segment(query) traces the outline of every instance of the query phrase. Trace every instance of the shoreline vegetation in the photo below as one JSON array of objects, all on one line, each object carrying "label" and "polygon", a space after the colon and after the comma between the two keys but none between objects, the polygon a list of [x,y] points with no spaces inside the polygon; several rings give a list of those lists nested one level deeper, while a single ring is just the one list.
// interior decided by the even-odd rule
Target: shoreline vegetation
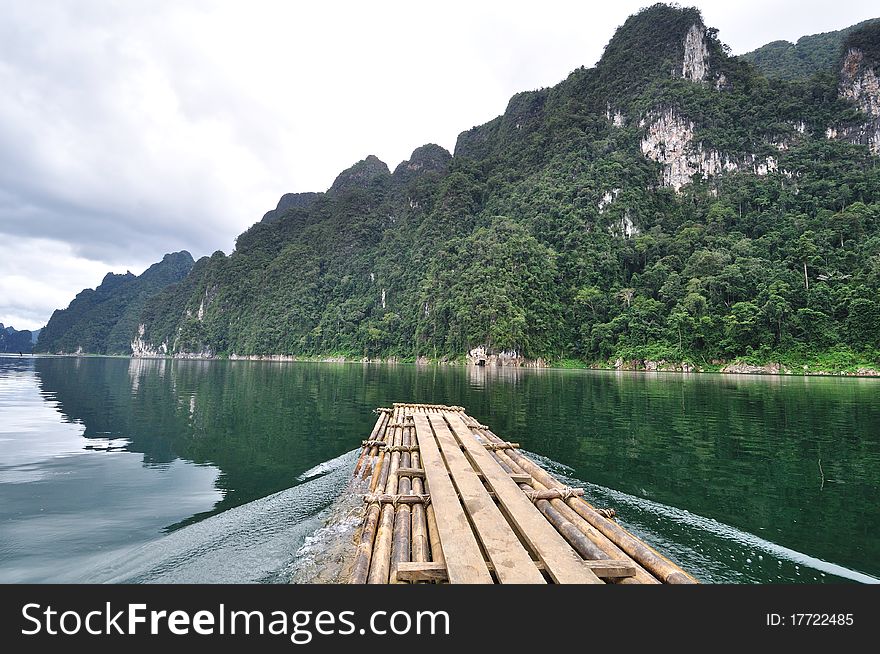
[{"label": "shoreline vegetation", "polygon": [[772,376],[825,376],[880,377],[880,364],[876,363],[877,357],[842,350],[809,355],[785,354],[765,358],[745,357],[729,360],[700,361],[670,357],[618,357],[612,360],[591,362],[568,358],[552,359],[530,359],[522,358],[493,360],[489,365],[481,366],[471,357],[441,358],[403,356],[371,357],[340,353],[321,355],[255,354],[254,355],[187,353],[171,355],[138,355],[79,353],[34,354],[27,356],[90,358],[116,358],[156,360],[251,361],[333,363],[394,364],[425,366],[448,366],[501,368],[612,370],[634,372],[652,372],[742,374]]}]

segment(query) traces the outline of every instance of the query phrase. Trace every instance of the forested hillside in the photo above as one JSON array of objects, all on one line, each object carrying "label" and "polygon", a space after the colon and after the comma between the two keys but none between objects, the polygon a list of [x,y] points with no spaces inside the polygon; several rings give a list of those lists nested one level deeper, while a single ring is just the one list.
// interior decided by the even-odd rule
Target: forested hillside
[{"label": "forested hillside", "polygon": [[740,358],[761,361],[824,361],[843,366],[877,361],[880,342],[880,91],[876,82],[880,25],[873,23],[851,31],[835,53],[833,68],[802,79],[771,78],[741,58],[733,58],[696,10],[656,5],[629,18],[609,43],[595,69],[578,68],[557,86],[516,94],[502,116],[460,134],[453,156],[435,144],[420,147],[393,171],[372,155],[342,173],[326,193],[288,195],[264,219],[239,236],[231,256],[218,252],[197,262],[189,276],[148,301],[138,321],[135,355],[326,355],[460,358],[477,345],[534,359],[593,361],[659,359],[703,363]]},{"label": "forested hillside", "polygon": [[740,57],[757,67],[763,74],[771,78],[791,80],[805,80],[817,73],[833,74],[840,60],[842,44],[849,34],[877,20],[872,19],[844,29],[802,37],[795,43],[782,40],[771,42]]},{"label": "forested hillside", "polygon": [[162,261],[151,266],[138,277],[129,272],[123,275],[108,273],[96,289],[86,289],[79,293],[66,309],[55,311],[46,327],[40,333],[34,351],[55,353],[59,352],[72,353],[78,352],[108,354],[130,354],[132,340],[136,330],[138,318],[147,300],[169,285],[184,278],[193,266],[192,256],[185,251],[165,255]]}]

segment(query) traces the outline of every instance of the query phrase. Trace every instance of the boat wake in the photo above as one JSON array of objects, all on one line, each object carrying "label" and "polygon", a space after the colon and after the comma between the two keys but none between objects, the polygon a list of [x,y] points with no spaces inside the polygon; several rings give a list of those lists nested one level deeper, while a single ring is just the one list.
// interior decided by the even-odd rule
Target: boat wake
[{"label": "boat wake", "polygon": [[300,476],[298,485],[258,500],[228,510],[177,530],[133,549],[94,556],[68,576],[60,576],[58,582],[123,583],[287,583],[308,538],[312,542],[337,499],[350,482],[352,468],[359,452],[352,451],[319,465]]},{"label": "boat wake", "polygon": [[848,581],[876,584],[880,579],[864,573],[796,551],[714,519],[602,486],[576,479],[571,468],[535,453],[520,451],[568,485],[585,489],[585,498],[593,505],[614,507],[620,523],[640,538],[648,542],[706,583],[767,583],[768,575],[779,583],[806,583]]},{"label": "boat wake", "polygon": [[[294,487],[207,518],[136,547],[93,555],[56,579],[62,583],[333,583],[345,580],[354,548],[353,539],[362,518],[361,490],[350,477],[358,449],[322,463],[299,476]],[[574,478],[573,469],[538,454],[522,452],[568,485],[585,488],[585,499],[596,505],[615,507],[620,523],[707,583],[766,583],[769,577],[779,583],[850,581],[864,583],[880,583],[879,578],[791,549],[711,518]]]}]

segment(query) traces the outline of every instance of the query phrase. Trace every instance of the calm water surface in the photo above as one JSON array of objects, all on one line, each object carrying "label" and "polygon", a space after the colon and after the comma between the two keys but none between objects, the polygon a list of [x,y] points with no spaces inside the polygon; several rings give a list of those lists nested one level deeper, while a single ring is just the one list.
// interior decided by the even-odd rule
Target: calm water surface
[{"label": "calm water surface", "polygon": [[859,379],[653,374],[541,370],[496,370],[382,365],[0,357],[0,582],[87,581],[286,581],[308,547],[321,547],[314,534],[349,479],[356,449],[376,421],[372,409],[401,400],[460,405],[574,484],[585,487],[591,502],[615,507],[622,522],[705,581],[749,583],[871,581],[880,574],[880,380]]}]

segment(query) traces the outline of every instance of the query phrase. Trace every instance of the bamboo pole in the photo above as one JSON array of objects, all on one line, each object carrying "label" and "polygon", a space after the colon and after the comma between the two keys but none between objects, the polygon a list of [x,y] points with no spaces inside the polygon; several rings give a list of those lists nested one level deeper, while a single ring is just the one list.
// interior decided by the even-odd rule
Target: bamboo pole
[{"label": "bamboo pole", "polygon": [[[368,508],[365,515],[357,550],[350,578],[350,583],[357,584],[362,584],[367,582],[372,556],[374,542],[381,510],[380,503],[371,503]],[[390,435],[387,425],[389,421],[386,419],[383,423],[382,431],[380,432],[381,440],[387,441]],[[375,490],[375,485],[382,467],[381,462],[377,465],[371,484],[371,491]],[[389,415],[384,411],[382,415]]]},{"label": "bamboo pole", "polygon": [[[433,561],[440,563],[445,563],[439,539],[439,534],[433,507],[419,503],[412,506],[412,560],[419,562]],[[431,492],[423,478],[412,478],[412,492],[424,494]],[[420,453],[416,450],[411,453],[411,467],[417,468],[421,467]],[[404,419],[408,416],[422,412],[418,406],[411,406],[410,410],[406,412]],[[411,436],[411,444],[417,445],[417,438],[414,431]]]},{"label": "bamboo pole", "polygon": [[366,582],[372,555],[373,543],[380,513],[378,504],[373,504],[369,507],[361,534],[361,538],[358,544],[356,555],[351,574],[350,583],[355,584],[362,584]]},{"label": "bamboo pole", "polygon": [[[383,584],[388,583],[389,579],[395,510],[394,505],[389,503],[382,505],[378,529],[376,535],[368,579],[368,583],[373,584],[379,583]],[[383,474],[386,478],[384,483],[385,493],[393,495],[397,494],[398,486],[397,470],[400,465],[401,451],[394,451],[390,457],[390,464],[384,467]],[[396,446],[401,444],[403,429],[397,425],[391,428],[393,432],[391,443]],[[396,420],[395,425],[401,424]]]},{"label": "bamboo pole", "polygon": [[[411,541],[412,550],[411,555],[412,560],[418,562],[430,561],[430,554],[425,506],[420,503],[412,506]],[[413,494],[421,494],[425,493],[425,483],[422,478],[414,477],[411,481]],[[411,453],[411,468],[421,468],[420,455],[418,451]],[[411,441],[415,440],[413,434]]]},{"label": "bamboo pole", "polygon": [[[396,567],[398,563],[410,561],[411,553],[411,508],[409,504],[399,504],[394,512],[393,535],[390,578],[391,583],[397,583],[396,574]],[[407,496],[411,493],[411,477],[398,477],[398,495]],[[411,463],[411,453],[403,450],[400,454],[399,466],[409,468]],[[412,427],[404,426],[402,437],[402,445],[410,446]]]},{"label": "bamboo pole", "polygon": [[[378,435],[381,433],[384,426],[387,421],[387,412],[381,411],[368,440],[372,441],[376,440]],[[374,446],[364,446],[358,460],[354,470],[353,476],[357,477],[358,474],[367,457]]]},{"label": "bamboo pole", "polygon": [[440,541],[435,512],[433,505],[429,505],[426,509],[426,514],[428,526],[429,537],[431,552],[431,561],[438,563],[445,563],[445,558]]},{"label": "bamboo pole", "polygon": [[420,495],[416,495],[411,492],[406,493],[391,494],[379,493],[364,494],[364,501],[368,503],[389,504],[396,504],[398,505],[405,504],[409,506],[420,504],[424,505],[430,503],[430,496],[425,494]]},{"label": "bamboo pole", "polygon": [[[363,470],[361,478],[364,479],[371,476],[375,469],[380,468],[383,460],[384,448],[380,451],[379,445],[375,442],[370,447],[369,452],[364,461]],[[388,431],[388,426],[392,421],[392,414],[382,411],[385,418],[382,429],[380,433],[382,436],[376,441],[385,439]]]}]

